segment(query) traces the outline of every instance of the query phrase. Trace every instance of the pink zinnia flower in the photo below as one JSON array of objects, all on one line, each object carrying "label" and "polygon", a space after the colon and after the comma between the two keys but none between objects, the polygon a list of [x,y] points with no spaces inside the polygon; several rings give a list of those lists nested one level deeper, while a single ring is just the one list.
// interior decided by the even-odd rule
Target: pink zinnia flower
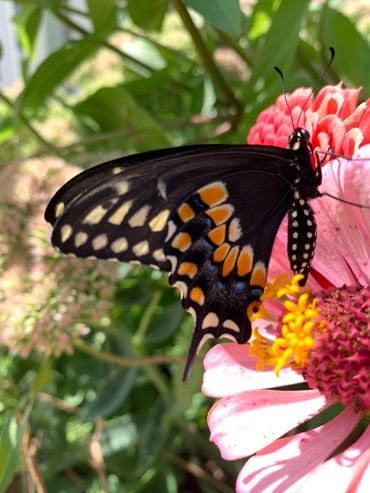
[{"label": "pink zinnia flower", "polygon": [[[321,491],[352,492],[368,492],[370,476],[370,428],[366,428],[366,416],[370,406],[370,210],[343,204],[326,196],[312,201],[318,228],[318,238],[312,272],[305,289],[298,286],[298,275],[289,284],[286,274],[289,270],[286,248],[286,225],[281,226],[275,244],[269,271],[270,278],[286,273],[266,288],[264,306],[269,315],[254,322],[254,337],[249,348],[233,344],[218,344],[206,355],[203,391],[208,396],[220,398],[211,409],[208,419],[212,439],[225,459],[231,460],[250,457],[239,474],[236,489],[238,493],[283,493]],[[365,205],[370,205],[370,144],[370,100],[356,107],[359,90],[343,89],[339,86],[327,86],[314,98],[307,99],[311,89],[298,89],[287,97],[294,123],[310,131],[314,148],[323,151],[328,149],[339,154],[352,156],[354,160],[334,159],[323,167],[323,182],[320,189],[338,197]],[[280,97],[276,104],[263,112],[250,132],[248,142],[285,146],[293,126],[285,101]],[[322,413],[320,426],[307,422]],[[304,383],[308,390],[297,390],[290,386]],[[335,404],[335,408],[325,411]]]}]

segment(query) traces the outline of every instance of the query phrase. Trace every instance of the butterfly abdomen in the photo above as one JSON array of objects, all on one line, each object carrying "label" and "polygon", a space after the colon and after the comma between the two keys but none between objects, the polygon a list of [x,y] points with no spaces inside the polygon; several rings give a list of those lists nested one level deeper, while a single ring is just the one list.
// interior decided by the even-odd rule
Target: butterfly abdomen
[{"label": "butterfly abdomen", "polygon": [[288,255],[292,271],[296,274],[302,274],[304,277],[300,284],[304,285],[308,275],[316,244],[317,231],[314,213],[312,209],[306,200],[302,198],[294,200],[288,214]]}]

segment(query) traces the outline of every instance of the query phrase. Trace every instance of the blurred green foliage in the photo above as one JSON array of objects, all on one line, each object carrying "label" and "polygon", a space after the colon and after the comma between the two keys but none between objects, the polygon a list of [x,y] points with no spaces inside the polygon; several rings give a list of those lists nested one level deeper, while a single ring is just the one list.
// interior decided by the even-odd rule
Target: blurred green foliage
[{"label": "blurred green foliage", "polygon": [[[299,86],[343,82],[350,86],[363,86],[362,98],[370,97],[370,66],[369,45],[370,23],[365,2],[311,2],[307,0],[226,0],[88,0],[82,12],[59,0],[14,1],[17,7],[13,21],[23,53],[23,84],[14,89],[0,92],[0,155],[2,163],[38,156],[56,156],[85,167],[124,153],[195,142],[243,142],[258,113],[281,93],[281,82],[272,68],[276,64],[284,72],[288,91]],[[182,311],[178,297],[160,273],[143,268],[121,265],[113,307],[99,326],[94,326],[86,338],[76,341],[74,354],[46,360],[34,351],[26,360],[2,349],[0,379],[0,491],[43,491],[58,492],[193,493],[232,492],[239,464],[222,461],[215,447],[209,442],[206,417],[211,404],[200,392],[202,369],[198,361],[186,386],[180,381],[184,358],[193,323]],[[66,31],[66,39],[35,68],[41,29],[47,18]],[[322,82],[320,78],[327,60],[330,45],[336,48],[337,58]]]}]

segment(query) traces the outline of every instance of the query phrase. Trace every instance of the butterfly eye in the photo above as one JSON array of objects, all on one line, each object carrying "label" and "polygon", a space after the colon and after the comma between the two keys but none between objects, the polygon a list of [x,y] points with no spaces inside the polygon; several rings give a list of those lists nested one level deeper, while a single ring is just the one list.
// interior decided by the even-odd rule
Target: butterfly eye
[{"label": "butterfly eye", "polygon": [[258,314],[261,303],[260,301],[252,301],[254,302],[250,303],[247,309],[247,315],[250,321],[251,320],[252,321],[258,318]]}]

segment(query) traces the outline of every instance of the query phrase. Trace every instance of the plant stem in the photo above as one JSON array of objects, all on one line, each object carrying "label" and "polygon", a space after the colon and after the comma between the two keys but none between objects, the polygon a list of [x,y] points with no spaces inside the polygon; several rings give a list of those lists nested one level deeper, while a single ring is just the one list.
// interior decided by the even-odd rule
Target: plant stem
[{"label": "plant stem", "polygon": [[75,348],[93,356],[102,361],[124,367],[144,366],[151,365],[166,364],[176,362],[183,360],[183,356],[173,356],[163,355],[143,357],[126,357],[120,356],[100,350],[98,350],[87,344],[81,340],[75,340],[74,343]]},{"label": "plant stem", "polygon": [[202,37],[199,31],[195,25],[189,13],[186,8],[180,0],[171,0],[190,35],[202,59],[206,69],[211,76],[214,82],[224,94],[226,101],[236,109],[240,108],[241,104],[230,89],[229,85],[224,78],[221,72],[217,66]]},{"label": "plant stem", "polygon": [[173,464],[189,473],[195,477],[199,480],[204,482],[213,487],[217,491],[221,493],[232,493],[235,491],[225,484],[216,479],[209,474],[201,467],[193,462],[187,461],[176,455],[168,451],[163,451],[162,454],[165,460],[170,463]]},{"label": "plant stem", "polygon": [[76,31],[83,36],[89,36],[94,35],[99,43],[103,46],[118,54],[122,58],[128,60],[136,65],[141,67],[150,72],[153,72],[153,68],[143,62],[136,59],[130,55],[124,52],[115,46],[104,39],[96,33],[90,33],[74,22],[58,10],[58,9],[54,8],[53,11],[54,15],[71,28]]},{"label": "plant stem", "polygon": [[139,324],[134,337],[132,338],[132,342],[134,346],[139,347],[141,346],[141,341],[142,341],[149,326],[152,317],[158,305],[162,295],[162,292],[158,290],[154,292],[149,304],[146,308],[142,317]]}]

